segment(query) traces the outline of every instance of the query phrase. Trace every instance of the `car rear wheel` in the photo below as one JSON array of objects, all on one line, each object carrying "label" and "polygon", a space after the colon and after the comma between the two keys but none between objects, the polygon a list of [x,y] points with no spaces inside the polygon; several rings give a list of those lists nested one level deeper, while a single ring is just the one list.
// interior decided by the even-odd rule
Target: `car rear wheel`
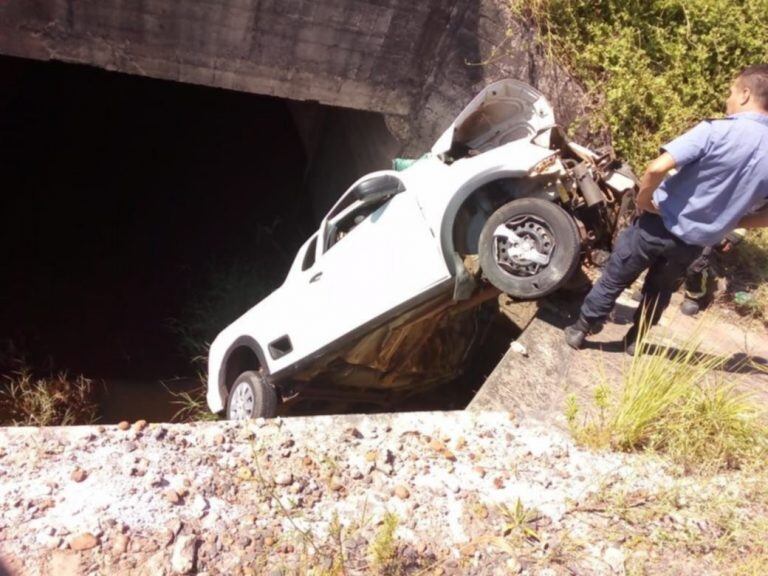
[{"label": "car rear wheel", "polygon": [[263,375],[255,371],[246,371],[239,376],[231,388],[227,403],[227,418],[233,420],[243,420],[261,417],[270,418],[276,416],[278,400],[277,394],[273,386],[267,382]]},{"label": "car rear wheel", "polygon": [[479,261],[484,275],[492,285],[513,297],[523,299],[533,299],[547,295],[562,286],[578,268],[580,254],[580,239],[575,221],[564,209],[550,201],[533,198],[524,198],[509,202],[494,212],[485,223],[479,238]]}]

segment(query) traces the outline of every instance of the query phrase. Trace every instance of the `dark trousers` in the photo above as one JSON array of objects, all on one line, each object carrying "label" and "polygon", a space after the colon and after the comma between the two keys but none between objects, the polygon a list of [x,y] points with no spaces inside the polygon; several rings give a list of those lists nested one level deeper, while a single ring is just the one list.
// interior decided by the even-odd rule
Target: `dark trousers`
[{"label": "dark trousers", "polygon": [[581,308],[581,316],[590,324],[598,323],[607,318],[620,294],[636,280],[644,270],[648,270],[643,289],[643,298],[635,316],[635,325],[639,324],[640,315],[645,313],[645,321],[651,325],[656,324],[669,304],[673,292],[679,288],[691,263],[701,254],[703,248],[685,243],[666,229],[660,216],[646,212],[634,221],[629,228],[620,233],[611,256],[602,275],[587,296]]},{"label": "dark trousers", "polygon": [[699,257],[690,265],[687,271],[685,281],[685,295],[687,299],[694,300],[698,302],[702,307],[708,303],[713,275],[711,268],[711,262],[713,255],[713,249],[710,247],[706,247]]}]

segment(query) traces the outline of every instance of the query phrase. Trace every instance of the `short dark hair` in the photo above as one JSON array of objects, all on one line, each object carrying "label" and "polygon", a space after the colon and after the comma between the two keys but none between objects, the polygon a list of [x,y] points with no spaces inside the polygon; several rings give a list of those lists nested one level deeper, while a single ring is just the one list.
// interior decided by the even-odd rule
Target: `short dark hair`
[{"label": "short dark hair", "polygon": [[750,90],[752,95],[763,109],[768,110],[768,64],[756,64],[748,67],[741,72],[737,78],[741,85]]}]

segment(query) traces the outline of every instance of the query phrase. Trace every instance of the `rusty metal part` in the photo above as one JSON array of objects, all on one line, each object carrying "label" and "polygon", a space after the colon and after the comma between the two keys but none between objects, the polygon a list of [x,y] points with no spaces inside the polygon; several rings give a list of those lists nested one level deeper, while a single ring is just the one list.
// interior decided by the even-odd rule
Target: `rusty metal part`
[{"label": "rusty metal part", "polygon": [[591,167],[588,163],[584,162],[576,166],[573,171],[578,187],[588,206],[590,207],[606,203],[606,197],[592,174]]}]

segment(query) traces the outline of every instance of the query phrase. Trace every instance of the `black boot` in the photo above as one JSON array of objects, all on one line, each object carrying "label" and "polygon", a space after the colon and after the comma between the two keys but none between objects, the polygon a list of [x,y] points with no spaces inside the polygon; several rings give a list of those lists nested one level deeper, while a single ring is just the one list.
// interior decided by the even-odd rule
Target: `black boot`
[{"label": "black boot", "polygon": [[694,300],[689,298],[685,298],[681,304],[680,310],[683,315],[689,316],[693,316],[697,314],[700,310],[700,306],[698,302]]},{"label": "black boot", "polygon": [[573,324],[564,328],[565,341],[572,349],[581,349],[587,334],[592,330],[592,324],[583,317],[581,315],[578,320]]},{"label": "black boot", "polygon": [[633,324],[632,326],[626,334],[623,340],[625,348],[625,351],[628,355],[633,356],[635,355],[637,342],[639,331],[636,324]]}]

